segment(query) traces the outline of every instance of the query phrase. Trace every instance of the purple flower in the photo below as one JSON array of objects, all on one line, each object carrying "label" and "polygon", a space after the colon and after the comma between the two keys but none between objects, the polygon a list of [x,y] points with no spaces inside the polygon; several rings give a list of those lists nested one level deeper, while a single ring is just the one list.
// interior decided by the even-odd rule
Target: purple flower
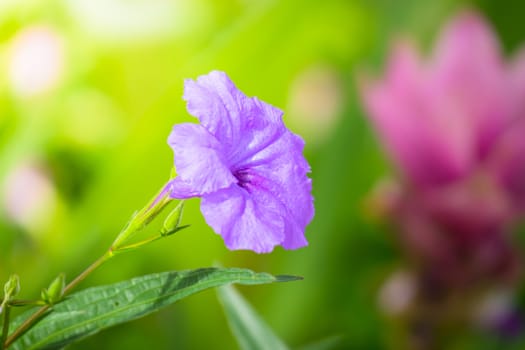
[{"label": "purple flower", "polygon": [[306,225],[311,221],[314,211],[310,180],[306,175],[311,169],[302,154],[304,143],[302,139],[288,130],[282,122],[282,111],[254,97],[250,98],[237,89],[225,73],[214,71],[195,80],[186,80],[184,95],[189,113],[200,119],[200,124],[187,123],[175,125],[168,141],[175,154],[175,164],[178,176],[171,182],[171,197],[176,198],[202,197],[201,210],[207,223],[222,236],[228,249],[246,249],[261,253],[272,251],[274,246],[281,245],[286,249],[295,249],[308,245],[303,233]]}]

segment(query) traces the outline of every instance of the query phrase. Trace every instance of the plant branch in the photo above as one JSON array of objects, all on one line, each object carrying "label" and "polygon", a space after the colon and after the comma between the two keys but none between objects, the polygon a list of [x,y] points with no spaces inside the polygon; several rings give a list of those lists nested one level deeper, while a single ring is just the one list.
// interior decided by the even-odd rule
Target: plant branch
[{"label": "plant branch", "polygon": [[[4,349],[6,349],[17,339],[38,321],[51,307],[51,305],[44,305],[28,318],[9,336],[7,336],[7,331],[5,331],[5,336],[3,332],[2,337],[7,337],[4,343]],[[110,249],[103,255],[94,262],[74,279],[64,288],[64,296],[66,295],[80,283],[89,275],[96,269],[109,259],[114,256],[113,251]],[[6,313],[8,309],[10,308],[6,308]],[[5,322],[4,327],[5,329]]]},{"label": "plant branch", "polygon": [[10,312],[10,307],[9,305],[5,305],[4,314],[3,320],[2,333],[0,341],[0,345],[2,346],[2,349],[6,349],[8,345],[7,345],[6,341],[9,330]]}]

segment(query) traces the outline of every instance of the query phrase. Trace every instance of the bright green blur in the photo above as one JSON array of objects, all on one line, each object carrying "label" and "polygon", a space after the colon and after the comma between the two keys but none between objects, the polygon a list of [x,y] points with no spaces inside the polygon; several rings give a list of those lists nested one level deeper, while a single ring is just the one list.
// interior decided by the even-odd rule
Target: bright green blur
[{"label": "bright green blur", "polygon": [[[187,114],[182,96],[183,81],[216,69],[225,71],[242,91],[284,109],[286,125],[306,139],[305,153],[311,165],[316,216],[307,229],[308,247],[292,252],[279,248],[267,255],[226,250],[221,238],[206,225],[200,213],[198,199],[187,200],[182,224],[191,227],[136,252],[117,257],[92,275],[80,287],[110,283],[148,273],[212,266],[241,267],[277,274],[304,275],[304,281],[239,289],[280,337],[294,347],[337,335],[342,336],[341,348],[366,349],[396,348],[395,325],[379,311],[377,292],[389,272],[402,263],[391,233],[373,221],[364,200],[377,181],[392,173],[361,109],[356,86],[365,73],[379,74],[392,38],[412,37],[426,47],[446,17],[467,4],[483,9],[510,52],[525,38],[520,15],[525,8],[488,1],[291,0],[217,1],[199,0],[1,0],[0,5],[0,285],[13,273],[20,275],[20,298],[34,299],[62,271],[71,279],[107,249],[134,211],[144,206],[169,178],[174,156],[166,141],[173,123],[197,121]],[[233,349],[237,346],[213,290],[183,301],[156,314],[103,332],[70,348],[79,349]],[[48,42],[49,47],[24,51],[23,45],[36,36]],[[476,348],[474,337],[465,339],[464,349]],[[33,71],[42,65],[49,71],[40,77]]]}]

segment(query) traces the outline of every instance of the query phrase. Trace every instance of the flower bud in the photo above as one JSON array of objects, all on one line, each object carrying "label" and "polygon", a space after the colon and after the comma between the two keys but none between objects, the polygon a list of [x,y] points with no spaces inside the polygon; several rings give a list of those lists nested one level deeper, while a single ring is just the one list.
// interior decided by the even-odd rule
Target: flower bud
[{"label": "flower bud", "polygon": [[53,280],[47,289],[43,289],[41,293],[41,297],[43,301],[47,304],[52,305],[58,302],[62,299],[64,293],[65,285],[65,274],[61,273]]},{"label": "flower bud", "polygon": [[163,224],[163,228],[161,230],[161,235],[166,236],[170,235],[180,230],[180,223],[182,219],[183,209],[184,205],[184,201],[180,201],[176,207],[172,210],[166,218]]},{"label": "flower bud", "polygon": [[14,274],[10,276],[9,280],[5,283],[4,288],[4,299],[7,300],[14,296],[15,296],[19,293],[20,289],[19,277],[15,274]]},{"label": "flower bud", "polygon": [[13,296],[15,296],[19,293],[20,289],[19,277],[15,274],[12,274],[9,279],[4,285],[4,294],[3,298],[0,303],[0,315],[3,311],[5,306],[6,306]]}]

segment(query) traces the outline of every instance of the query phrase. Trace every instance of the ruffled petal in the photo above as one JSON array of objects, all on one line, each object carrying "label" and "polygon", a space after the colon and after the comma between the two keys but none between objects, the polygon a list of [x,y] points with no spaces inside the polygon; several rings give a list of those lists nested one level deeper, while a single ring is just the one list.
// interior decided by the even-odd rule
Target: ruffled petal
[{"label": "ruffled petal", "polygon": [[241,165],[243,169],[248,169],[250,182],[246,186],[255,196],[261,193],[268,194],[278,202],[282,208],[279,213],[284,223],[284,231],[285,237],[282,244],[285,249],[294,249],[302,247],[308,244],[304,236],[305,227],[312,220],[314,213],[313,198],[311,194],[311,180],[306,176],[310,169],[302,153],[304,146],[304,141],[298,136],[286,130],[280,137],[263,149],[254,154]]},{"label": "ruffled petal", "polygon": [[201,76],[195,81],[189,79],[185,81],[184,98],[187,102],[188,111],[199,119],[201,123],[223,146],[230,164],[235,163],[268,144],[284,127],[281,121],[282,111],[254,97],[250,98],[245,96],[233,83],[224,72],[214,71],[206,75]]},{"label": "ruffled petal", "polygon": [[310,169],[302,154],[304,143],[301,138],[288,131],[282,120],[282,111],[256,98],[248,98],[240,92],[223,72],[212,72],[195,80],[185,81],[185,99],[190,113],[199,118],[201,125],[187,124],[175,127],[169,141],[175,152],[175,164],[179,175],[171,184],[172,196],[177,198],[202,197],[201,210],[208,224],[223,237],[227,247],[231,249],[248,249],[260,253],[272,251],[274,246],[281,245],[287,249],[294,249],[307,245],[303,230],[313,217],[313,199],[311,195],[311,181],[306,175]]},{"label": "ruffled petal", "polygon": [[184,93],[183,99],[187,101],[187,108],[190,114],[198,118],[202,125],[222,143],[228,148],[232,146],[239,137],[240,125],[240,111],[243,101],[247,98],[238,90],[225,73],[217,71],[212,71],[211,73],[199,77],[196,81],[189,79],[185,80]]},{"label": "ruffled petal", "polygon": [[261,253],[271,252],[275,246],[281,244],[284,239],[284,224],[280,215],[281,204],[266,192],[257,190],[251,193],[236,185],[202,197],[201,210],[206,221],[214,230],[222,236],[227,247],[232,250],[246,249]]},{"label": "ruffled petal", "polygon": [[181,198],[202,195],[226,188],[237,181],[229,169],[225,162],[222,146],[213,135],[208,132],[203,126],[195,124],[186,124],[175,125],[172,132],[168,138],[168,142],[174,151],[175,155],[175,164],[178,175],[178,180],[173,183],[172,197]]},{"label": "ruffled petal", "polygon": [[243,113],[244,122],[242,124],[241,136],[237,142],[236,147],[229,152],[228,157],[228,161],[232,168],[236,168],[246,160],[249,159],[259,152],[263,150],[280,138],[287,130],[282,120],[282,111],[256,98],[251,98],[245,106]]}]

